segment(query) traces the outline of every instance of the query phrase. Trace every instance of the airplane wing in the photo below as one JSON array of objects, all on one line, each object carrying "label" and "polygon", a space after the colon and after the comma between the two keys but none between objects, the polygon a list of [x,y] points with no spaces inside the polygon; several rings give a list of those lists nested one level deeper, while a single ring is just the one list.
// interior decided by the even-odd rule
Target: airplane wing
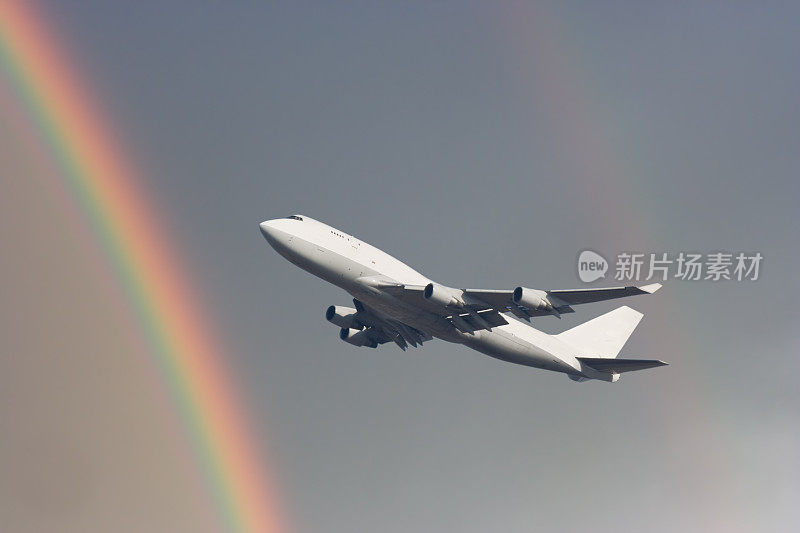
[{"label": "airplane wing", "polygon": [[552,296],[571,305],[589,303],[642,294],[652,294],[661,288],[661,284],[656,283],[640,287],[632,286],[605,288],[576,289],[558,290],[553,290],[547,291],[548,297]]},{"label": "airplane wing", "polygon": [[472,315],[488,310],[493,310],[499,313],[509,312],[522,319],[529,321],[531,317],[553,315],[560,317],[561,314],[574,312],[572,306],[642,294],[652,294],[662,286],[656,283],[640,287],[634,286],[540,291],[521,287],[511,290],[469,289],[444,289],[451,292],[454,298],[453,303],[443,304],[425,296],[426,286],[388,284],[380,286],[381,290],[387,291],[401,299],[426,308],[450,319],[458,311],[462,317],[467,310]]},{"label": "airplane wing", "polygon": [[507,320],[499,313],[509,311],[504,308],[494,308],[481,301],[476,301],[464,306],[449,306],[429,301],[424,297],[425,286],[387,283],[380,285],[380,289],[389,293],[401,300],[422,308],[439,315],[453,324],[456,329],[466,333],[473,333],[480,330],[489,330],[494,327],[508,324]]},{"label": "airplane wing", "polygon": [[[658,283],[640,287],[632,286],[600,288],[554,290],[542,291],[555,308],[560,308],[573,305],[597,302],[641,294],[652,294],[662,286]],[[513,303],[513,294],[519,290],[508,290],[464,289],[465,294],[485,302],[495,308]]]},{"label": "airplane wing", "polygon": [[522,319],[528,321],[533,317],[567,313],[572,313],[575,311],[566,303],[553,307],[555,313],[549,310],[535,309],[518,304],[513,301],[514,290],[470,289],[463,289],[464,293],[471,305],[479,307],[484,307],[502,312],[509,312]]},{"label": "airplane wing", "polygon": [[357,312],[356,316],[358,321],[364,325],[366,334],[379,345],[389,342],[395,342],[404,352],[409,344],[415,347],[420,346],[426,341],[432,340],[432,336],[413,327],[390,318],[366,305],[357,299],[353,299]]}]

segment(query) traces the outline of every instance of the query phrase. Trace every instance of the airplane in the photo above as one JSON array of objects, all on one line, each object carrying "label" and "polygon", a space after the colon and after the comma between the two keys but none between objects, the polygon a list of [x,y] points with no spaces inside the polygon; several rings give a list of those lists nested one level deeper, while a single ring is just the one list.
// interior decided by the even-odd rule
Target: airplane
[{"label": "airplane", "polygon": [[576,305],[656,292],[661,286],[657,283],[644,286],[558,290],[539,290],[520,286],[509,290],[463,289],[446,286],[429,279],[396,258],[342,231],[303,215],[292,216],[261,222],[260,231],[272,247],[290,262],[316,276],[341,288],[353,296],[354,308],[332,305],[326,309],[325,318],[340,328],[339,339],[356,346],[373,348],[392,341],[405,351],[408,345],[416,347],[434,338],[465,345],[486,355],[512,363],[564,373],[573,381],[601,380],[615,383],[622,373],[667,365],[661,360],[617,358],[619,353],[644,315],[625,305],[556,335],[544,333],[530,325],[531,318],[572,313]]}]

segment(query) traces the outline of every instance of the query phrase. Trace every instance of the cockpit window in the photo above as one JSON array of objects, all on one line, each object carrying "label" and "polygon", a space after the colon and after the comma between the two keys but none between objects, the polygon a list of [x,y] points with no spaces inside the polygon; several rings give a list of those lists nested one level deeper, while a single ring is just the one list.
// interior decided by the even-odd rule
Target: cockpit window
[{"label": "cockpit window", "polygon": [[299,221],[303,221],[303,218],[297,215],[292,215],[284,218],[297,220]]}]

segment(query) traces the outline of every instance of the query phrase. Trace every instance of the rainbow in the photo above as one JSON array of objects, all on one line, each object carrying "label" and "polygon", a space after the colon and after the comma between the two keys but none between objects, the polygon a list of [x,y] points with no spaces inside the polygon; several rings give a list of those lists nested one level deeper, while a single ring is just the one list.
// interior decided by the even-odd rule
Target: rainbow
[{"label": "rainbow", "polygon": [[[575,178],[564,184],[566,197],[571,201],[576,218],[575,224],[594,225],[631,243],[664,242],[669,228],[663,224],[658,203],[654,201],[637,167],[636,139],[627,137],[615,127],[619,122],[600,102],[608,99],[602,88],[611,85],[600,78],[605,57],[593,56],[591,46],[582,46],[581,35],[585,31],[561,4],[520,3],[512,9],[497,11],[498,32],[507,41],[508,55],[518,93],[517,107],[522,110],[537,107],[545,109],[543,125],[531,120],[533,128],[546,129],[556,140],[554,146],[564,150],[560,155],[574,170]],[[739,531],[742,526],[731,521],[729,509],[739,506],[734,495],[727,489],[735,485],[736,458],[726,453],[728,446],[720,436],[718,415],[710,411],[706,376],[715,372],[699,358],[685,358],[671,368],[672,380],[679,388],[662,390],[660,418],[667,429],[666,438],[675,439],[674,448],[679,449],[683,444],[677,441],[685,436],[687,420],[679,417],[686,409],[675,409],[676,402],[692,406],[695,427],[700,428],[693,436],[707,452],[690,455],[689,464],[679,461],[674,464],[673,472],[692,472],[692,483],[686,484],[685,478],[675,479],[672,483],[684,485],[694,518],[702,521],[708,531]],[[700,345],[702,316],[692,316],[685,301],[678,301],[675,291],[665,290],[658,295],[670,318],[670,327],[663,330],[664,344],[668,345],[675,336],[699,353],[713,348]],[[614,206],[603,210],[597,206]]]},{"label": "rainbow", "polygon": [[248,430],[247,420],[224,366],[225,351],[213,334],[209,319],[189,284],[175,244],[168,242],[153,201],[142,187],[137,171],[87,90],[43,14],[25,2],[0,0],[0,81],[9,85],[44,145],[103,250],[137,320],[187,431],[224,529],[244,532],[283,531],[275,494],[268,482],[266,467]]}]

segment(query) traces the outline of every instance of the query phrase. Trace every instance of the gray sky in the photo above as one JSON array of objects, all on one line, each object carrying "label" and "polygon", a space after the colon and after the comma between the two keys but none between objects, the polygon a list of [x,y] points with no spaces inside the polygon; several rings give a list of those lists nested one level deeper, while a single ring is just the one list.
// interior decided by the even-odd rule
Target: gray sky
[{"label": "gray sky", "polygon": [[[800,154],[800,44],[795,26],[800,13],[792,3],[565,3],[526,5],[482,3],[249,5],[242,7],[85,2],[46,6],[162,207],[192,266],[192,275],[230,347],[230,366],[240,384],[293,531],[796,531],[800,525],[800,420],[797,247]],[[375,244],[440,282],[456,286],[578,288],[574,259],[587,247],[612,258],[617,252],[761,252],[765,258],[758,282],[670,282],[655,296],[625,302],[646,315],[623,352],[632,357],[665,359],[672,366],[624,376],[620,382],[574,384],[563,375],[510,365],[438,340],[406,353],[388,345],[372,351],[345,345],[323,315],[327,305],[349,303],[347,294],[293,267],[270,249],[257,231],[257,222],[299,211]],[[214,521],[191,515],[194,488],[182,494],[192,467],[169,436],[169,418],[147,422],[159,409],[154,393],[132,383],[124,394],[138,433],[107,408],[96,415],[118,446],[82,437],[93,431],[78,395],[68,413],[82,422],[55,427],[53,410],[28,408],[26,418],[5,412],[3,424],[17,434],[0,452],[7,473],[3,512],[16,530],[56,523],[78,531],[113,524],[133,530],[198,530]],[[18,260],[6,262],[2,288],[17,308],[30,309],[15,327],[3,320],[20,363],[7,360],[1,380],[25,384],[10,391],[2,409],[53,392],[40,378],[55,347],[30,341],[40,329],[30,293],[13,276],[46,269],[35,257],[58,240],[19,239],[4,229],[3,240]],[[79,358],[86,371],[57,380],[63,391],[108,387],[109,380],[85,378],[100,361],[113,377],[128,372],[106,359],[86,359],[81,348],[98,330],[78,314],[59,344],[65,356]],[[40,221],[54,206],[20,184],[18,209],[5,209],[4,228],[25,217]],[[584,307],[562,320],[540,318],[536,326],[554,333],[616,307],[613,303]],[[92,473],[83,497],[70,500],[66,491],[41,494],[49,474],[71,483]],[[25,171],[8,149],[2,161],[4,173]],[[13,146],[10,112],[3,112],[3,145]],[[40,222],[20,231],[45,239],[49,228]],[[118,501],[106,491],[131,475]],[[54,281],[52,300],[71,301]],[[164,442],[146,438],[155,424]],[[92,279],[77,260],[75,276]],[[101,290],[87,300],[102,306]],[[38,453],[25,444],[46,441]],[[20,497],[16,485],[34,487]]]}]

